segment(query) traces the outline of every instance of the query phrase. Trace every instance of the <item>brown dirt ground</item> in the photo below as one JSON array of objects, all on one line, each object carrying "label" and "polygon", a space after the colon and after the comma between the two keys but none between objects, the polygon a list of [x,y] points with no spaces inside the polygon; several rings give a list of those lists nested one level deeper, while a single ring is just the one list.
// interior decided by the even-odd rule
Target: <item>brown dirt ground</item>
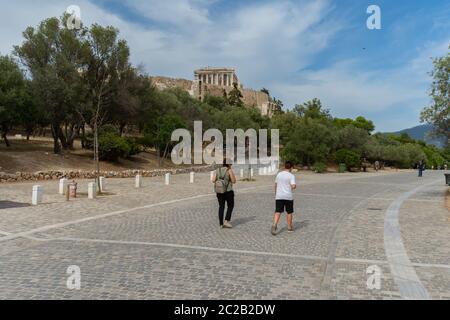
[{"label": "brown dirt ground", "polygon": [[[21,172],[30,172],[60,170],[94,170],[93,155],[91,151],[82,150],[79,142],[75,142],[75,150],[61,155],[54,155],[53,150],[52,139],[48,138],[36,137],[29,141],[10,138],[11,147],[7,149],[2,140],[0,143],[0,172],[12,173]],[[133,169],[142,170],[149,170],[159,168],[156,152],[143,152],[126,160],[121,160],[117,163],[105,162],[101,161],[101,170],[110,171],[120,171]],[[169,168],[174,166],[170,160],[165,162],[162,168]]]}]

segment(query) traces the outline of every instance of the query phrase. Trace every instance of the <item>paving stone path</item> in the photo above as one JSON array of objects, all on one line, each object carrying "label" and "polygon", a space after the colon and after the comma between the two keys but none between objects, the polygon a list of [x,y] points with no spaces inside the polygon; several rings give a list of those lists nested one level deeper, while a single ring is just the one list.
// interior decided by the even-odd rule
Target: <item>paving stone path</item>
[{"label": "paving stone path", "polygon": [[[57,182],[41,182],[45,193],[42,205],[30,207],[32,183],[0,185],[0,299],[428,299],[450,299],[450,214],[445,207],[444,196],[447,189],[442,172],[427,172],[421,180],[412,172],[391,172],[317,175],[308,173],[298,173],[299,188],[295,197],[295,233],[287,233],[284,216],[279,235],[273,237],[270,232],[274,204],[272,176],[257,177],[255,182],[239,182],[236,189],[236,206],[232,231],[218,228],[217,205],[208,174],[196,174],[196,184],[189,184],[189,175],[173,175],[170,187],[165,185],[163,177],[146,178],[142,189],[134,189],[134,179],[107,180],[107,195],[91,201],[87,199],[87,181],[79,182],[80,198],[69,202],[57,194]],[[67,267],[77,265],[81,271],[81,290],[67,289]],[[380,289],[369,289],[367,268],[375,265],[381,272]]]}]

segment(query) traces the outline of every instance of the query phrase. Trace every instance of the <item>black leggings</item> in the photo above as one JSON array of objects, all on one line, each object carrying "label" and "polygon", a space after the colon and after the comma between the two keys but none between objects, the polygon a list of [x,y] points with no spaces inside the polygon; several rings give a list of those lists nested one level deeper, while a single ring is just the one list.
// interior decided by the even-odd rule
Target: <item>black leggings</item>
[{"label": "black leggings", "polygon": [[227,204],[227,212],[225,220],[230,221],[231,219],[234,207],[234,191],[230,191],[223,194],[217,194],[217,196],[219,204],[219,220],[221,227],[224,223],[224,219],[225,203]]}]

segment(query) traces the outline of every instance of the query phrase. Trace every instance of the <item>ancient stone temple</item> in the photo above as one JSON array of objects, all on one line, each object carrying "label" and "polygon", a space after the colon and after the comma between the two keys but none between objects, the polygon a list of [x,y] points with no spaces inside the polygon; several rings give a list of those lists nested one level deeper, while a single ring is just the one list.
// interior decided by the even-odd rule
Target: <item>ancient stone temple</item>
[{"label": "ancient stone temple", "polygon": [[223,97],[224,92],[228,94],[233,88],[236,83],[243,96],[243,101],[246,106],[255,107],[261,111],[261,114],[271,117],[274,113],[276,106],[271,100],[269,96],[265,93],[260,91],[244,88],[237,75],[235,69],[231,68],[215,68],[207,67],[194,71],[194,80],[178,79],[163,77],[151,77],[153,84],[160,90],[177,87],[186,90],[192,96],[202,101],[207,95]]},{"label": "ancient stone temple", "polygon": [[194,73],[195,77],[195,81],[198,81],[201,86],[202,84],[209,85],[213,85],[227,87],[232,87],[234,83],[237,83],[239,88],[241,88],[240,82],[235,72],[235,69],[227,68],[212,68],[208,67],[202,69],[196,70]]}]

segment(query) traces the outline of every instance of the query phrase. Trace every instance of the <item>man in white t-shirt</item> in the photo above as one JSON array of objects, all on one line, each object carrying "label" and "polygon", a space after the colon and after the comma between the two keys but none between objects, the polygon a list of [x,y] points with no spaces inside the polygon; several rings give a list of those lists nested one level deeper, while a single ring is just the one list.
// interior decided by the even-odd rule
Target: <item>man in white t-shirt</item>
[{"label": "man in white t-shirt", "polygon": [[293,192],[296,188],[296,181],[295,176],[291,173],[293,165],[290,161],[285,163],[285,169],[277,175],[275,183],[276,199],[276,207],[273,225],[272,224],[271,232],[274,237],[277,233],[277,227],[282,213],[286,212],[287,214],[288,232],[293,232],[293,223],[294,203]]}]

